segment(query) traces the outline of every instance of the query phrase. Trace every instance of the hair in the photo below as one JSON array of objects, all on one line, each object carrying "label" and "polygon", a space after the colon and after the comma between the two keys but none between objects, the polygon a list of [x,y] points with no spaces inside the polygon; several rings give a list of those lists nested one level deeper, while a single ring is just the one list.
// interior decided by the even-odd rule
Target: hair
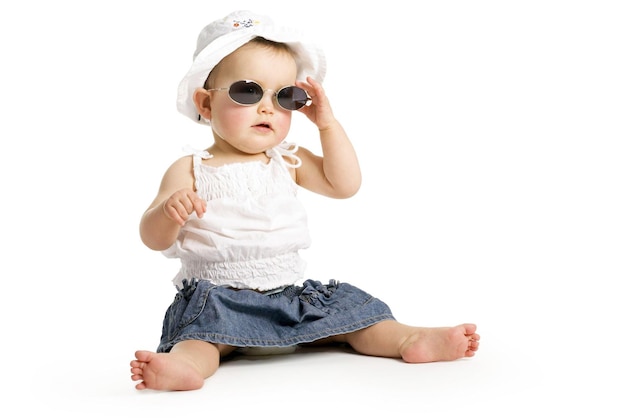
[{"label": "hair", "polygon": [[[261,46],[274,51],[278,53],[285,53],[290,55],[296,59],[296,54],[292,48],[288,44],[280,42],[269,40],[260,36],[258,36],[248,41],[245,45],[253,44]],[[209,89],[214,78],[220,66],[221,60],[211,71],[207,77],[204,84],[204,89]]]}]

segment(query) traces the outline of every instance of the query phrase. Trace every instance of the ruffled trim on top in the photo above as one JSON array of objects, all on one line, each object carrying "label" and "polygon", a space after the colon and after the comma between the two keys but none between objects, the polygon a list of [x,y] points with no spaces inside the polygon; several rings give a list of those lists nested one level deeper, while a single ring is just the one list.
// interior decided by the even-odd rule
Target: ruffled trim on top
[{"label": "ruffled trim on top", "polygon": [[201,260],[184,260],[181,268],[174,280],[174,285],[180,289],[183,284],[183,280],[204,279],[221,286],[228,286],[240,289],[253,289],[261,291],[271,290],[293,284],[298,280],[302,278],[307,264],[296,252],[252,260],[236,261],[208,262]]}]

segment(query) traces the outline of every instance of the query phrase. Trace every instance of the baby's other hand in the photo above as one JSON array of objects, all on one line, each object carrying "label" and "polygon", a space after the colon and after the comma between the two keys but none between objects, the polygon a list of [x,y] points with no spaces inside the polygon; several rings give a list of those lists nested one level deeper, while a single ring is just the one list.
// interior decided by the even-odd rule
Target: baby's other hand
[{"label": "baby's other hand", "polygon": [[198,217],[201,218],[204,214],[206,210],[206,201],[199,197],[196,192],[191,189],[181,189],[170,196],[163,204],[163,211],[166,216],[180,225],[183,226],[191,214],[195,211]]}]

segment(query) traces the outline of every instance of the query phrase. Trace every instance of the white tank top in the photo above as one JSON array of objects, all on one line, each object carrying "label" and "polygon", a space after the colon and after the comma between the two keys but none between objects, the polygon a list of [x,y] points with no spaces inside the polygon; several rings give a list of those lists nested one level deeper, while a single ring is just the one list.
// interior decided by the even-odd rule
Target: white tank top
[{"label": "white tank top", "polygon": [[[306,213],[303,206],[296,198],[298,187],[289,173],[288,167],[297,167],[302,163],[294,153],[298,147],[292,144],[283,143],[265,153],[270,157],[269,163],[259,162],[234,163],[218,167],[205,166],[201,160],[213,157],[207,152],[194,152],[193,157],[193,168],[197,193],[208,203],[204,217],[198,218],[194,213],[181,230],[175,243],[162,253],[166,256],[181,259],[181,268],[173,281],[177,288],[182,288],[183,279],[205,279],[217,284],[243,289],[272,290],[296,283],[304,277],[305,262],[298,254],[299,250],[309,247],[311,241],[308,229]],[[285,157],[296,163],[292,164],[285,161]]]}]

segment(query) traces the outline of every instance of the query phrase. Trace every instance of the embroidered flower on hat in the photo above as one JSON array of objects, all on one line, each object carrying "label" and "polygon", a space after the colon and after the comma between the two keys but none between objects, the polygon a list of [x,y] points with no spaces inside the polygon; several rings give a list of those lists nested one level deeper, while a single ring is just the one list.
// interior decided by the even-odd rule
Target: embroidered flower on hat
[{"label": "embroidered flower on hat", "polygon": [[245,20],[233,20],[233,28],[240,28],[238,27],[248,28],[260,23],[260,21],[256,20],[251,20],[253,19],[249,18]]}]

